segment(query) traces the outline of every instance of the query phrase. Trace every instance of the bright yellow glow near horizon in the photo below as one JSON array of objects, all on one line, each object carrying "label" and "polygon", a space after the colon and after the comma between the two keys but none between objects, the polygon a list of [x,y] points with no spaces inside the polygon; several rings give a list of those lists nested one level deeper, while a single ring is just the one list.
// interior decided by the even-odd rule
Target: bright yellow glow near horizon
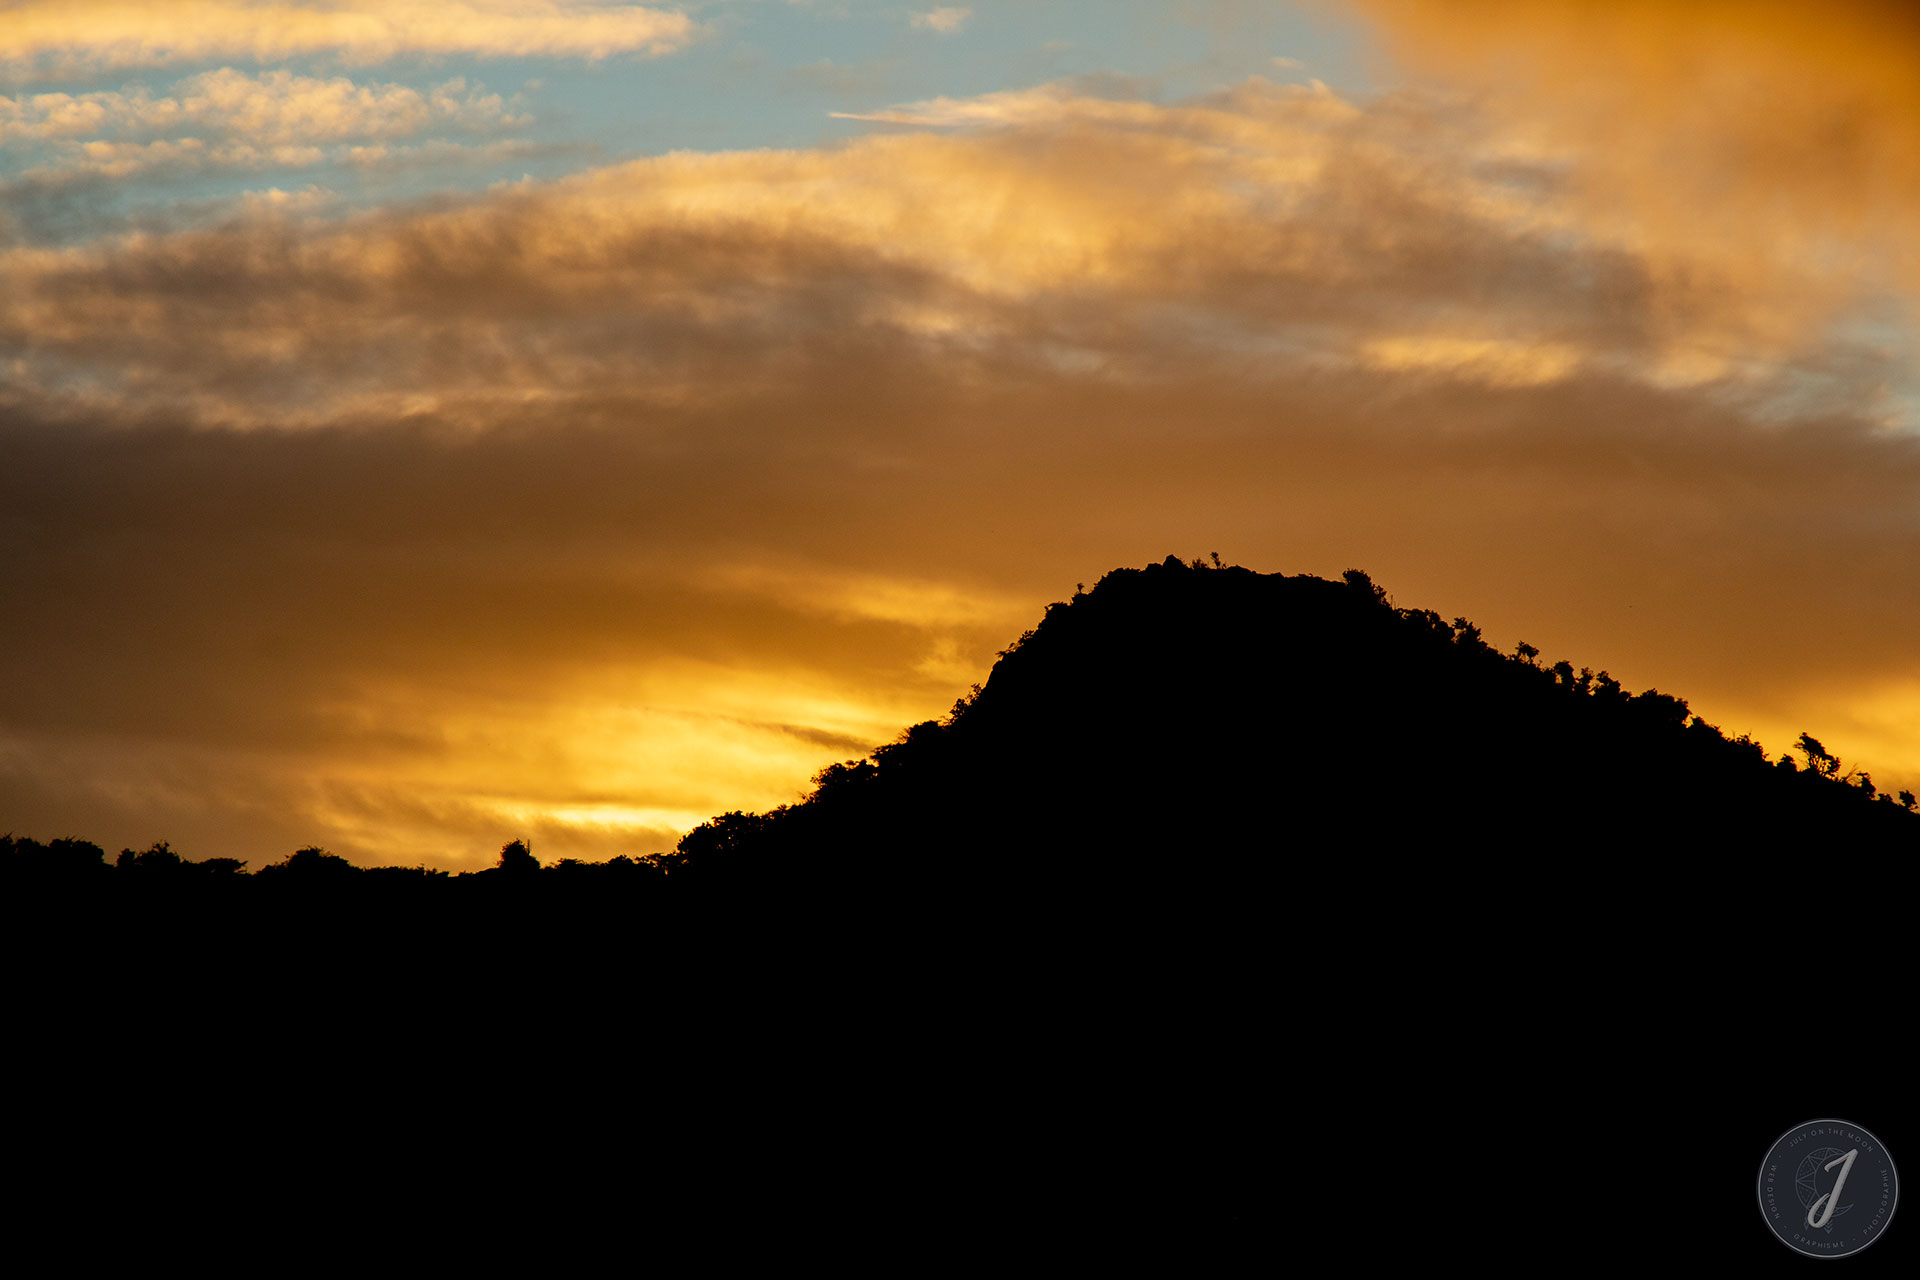
[{"label": "bright yellow glow near horizon", "polygon": [[1119,25],[1095,2],[919,11],[884,5],[688,5],[611,0],[22,0],[0,6],[0,662],[0,829],[270,862],[311,843],[363,862],[479,867],[518,834],[549,858],[655,852],[713,814],[793,802],[816,772],[940,716],[1051,603],[1112,569],[1211,553],[1264,573],[1367,571],[1394,596],[1674,695],[1780,754],[1805,730],[1889,789],[1920,788],[1920,238],[1920,16],[1893,0],[1347,0],[1300,6],[1166,1]]}]

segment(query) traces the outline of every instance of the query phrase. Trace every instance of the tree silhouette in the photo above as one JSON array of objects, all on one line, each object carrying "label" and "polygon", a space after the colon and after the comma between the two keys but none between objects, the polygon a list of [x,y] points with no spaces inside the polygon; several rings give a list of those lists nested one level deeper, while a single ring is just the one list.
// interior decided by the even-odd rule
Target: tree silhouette
[{"label": "tree silhouette", "polygon": [[531,852],[530,843],[525,837],[512,840],[502,848],[497,866],[498,870],[514,875],[523,875],[541,870],[541,865]]},{"label": "tree silhouette", "polygon": [[356,875],[361,871],[345,859],[318,846],[307,846],[295,852],[282,862],[262,867],[260,874],[272,879],[295,878],[305,883],[318,881],[335,882],[344,877]]},{"label": "tree silhouette", "polygon": [[0,834],[0,876],[10,882],[40,884],[82,884],[98,880],[112,871],[105,862],[104,850],[97,844],[72,838],[55,839],[44,844],[34,839]]},{"label": "tree silhouette", "polygon": [[124,872],[131,872],[149,876],[177,873],[184,864],[180,855],[172,849],[168,841],[157,841],[147,849],[137,853],[130,848],[123,848],[116,859],[116,868]]},{"label": "tree silhouette", "polygon": [[1834,779],[1840,775],[1841,761],[1826,750],[1821,742],[1803,731],[1795,745],[1806,756],[1808,769],[1823,778]]}]

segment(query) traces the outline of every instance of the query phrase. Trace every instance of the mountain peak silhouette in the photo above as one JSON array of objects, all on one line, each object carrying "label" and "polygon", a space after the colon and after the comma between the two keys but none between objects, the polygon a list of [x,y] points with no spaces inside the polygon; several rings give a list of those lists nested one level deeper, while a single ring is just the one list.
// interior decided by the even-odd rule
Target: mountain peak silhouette
[{"label": "mountain peak silhouette", "polygon": [[1041,622],[1002,653],[985,684],[944,722],[921,723],[866,759],[825,769],[807,801],[764,815],[724,815],[681,842],[681,870],[698,874],[754,866],[778,876],[819,871],[819,860],[865,875],[898,875],[907,862],[952,875],[983,860],[1022,879],[1053,874],[1241,875],[1246,862],[1294,852],[1336,857],[1343,851],[1584,853],[1709,850],[1735,841],[1759,850],[1813,839],[1909,849],[1920,843],[1920,818],[1863,785],[1768,759],[1758,744],[1692,717],[1684,700],[1651,690],[1632,694],[1605,672],[1542,661],[1532,645],[1499,654],[1467,619],[1393,606],[1365,572],[1350,569],[1340,582],[1169,558],[1159,564],[1110,572],[1091,590],[1048,607]]},{"label": "mountain peak silhouette", "polygon": [[1365,572],[1348,569],[1340,582],[1169,558],[1141,569],[1119,568],[1044,613],[945,720],[920,723],[864,758],[826,767],[806,800],[762,814],[727,812],[687,833],[673,853],[544,867],[518,839],[502,849],[499,869],[451,877],[422,867],[359,868],[314,846],[246,875],[240,859],[186,860],[163,840],[108,865],[96,844],[0,836],[0,875],[19,886],[90,886],[128,898],[291,904],[328,896],[401,903],[443,898],[657,904],[719,886],[868,904],[901,894],[935,897],[1114,894],[1249,887],[1281,865],[1297,877],[1355,855],[1533,854],[1558,857],[1916,848],[1920,829],[1912,795],[1886,796],[1807,733],[1797,742],[1805,767],[1701,721],[1682,699],[1651,690],[1632,694],[1606,672],[1546,660],[1529,644],[1499,654],[1467,619],[1394,605]]}]

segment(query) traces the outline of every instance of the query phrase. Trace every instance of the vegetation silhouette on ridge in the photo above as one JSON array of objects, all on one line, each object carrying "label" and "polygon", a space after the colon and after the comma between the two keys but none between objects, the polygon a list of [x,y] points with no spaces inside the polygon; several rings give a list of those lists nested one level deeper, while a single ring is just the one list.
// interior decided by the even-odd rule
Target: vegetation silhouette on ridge
[{"label": "vegetation silhouette on ridge", "polygon": [[359,868],[315,846],[248,874],[238,859],[185,860],[164,841],[108,862],[97,844],[0,836],[0,867],[13,885],[112,884],[128,890],[277,896],[335,891],[410,899],[453,891],[520,894],[619,888],[651,896],[717,889],[966,895],[985,886],[1138,888],[1178,878],[1227,884],[1272,869],[1277,854],[1323,859],[1382,846],[1402,853],[1783,850],[1816,841],[1824,848],[1920,848],[1915,795],[1886,795],[1807,734],[1775,761],[1747,736],[1728,737],[1658,690],[1630,693],[1606,672],[1545,662],[1531,644],[1500,654],[1467,619],[1393,605],[1366,573],[1350,569],[1339,582],[1169,557],[1159,565],[1113,571],[1071,601],[1052,604],[945,720],[920,723],[866,758],[824,768],[805,800],[765,813],[725,812],[687,834],[671,853],[541,866],[524,839],[507,844],[495,869],[455,875],[422,867]]}]

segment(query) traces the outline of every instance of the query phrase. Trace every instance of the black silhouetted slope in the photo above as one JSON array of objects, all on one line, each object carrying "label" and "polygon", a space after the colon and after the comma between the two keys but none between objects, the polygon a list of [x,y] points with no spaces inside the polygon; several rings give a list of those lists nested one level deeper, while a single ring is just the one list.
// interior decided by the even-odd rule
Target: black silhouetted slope
[{"label": "black silhouetted slope", "polygon": [[1866,788],[1783,763],[1691,716],[1684,701],[1652,691],[1631,695],[1608,676],[1492,651],[1467,621],[1393,606],[1362,572],[1338,582],[1168,561],[1109,574],[1093,591],[1049,608],[1042,623],[1001,656],[984,688],[946,723],[923,723],[867,760],[827,769],[807,802],[766,815],[725,814],[681,842],[676,875],[746,880],[852,874],[863,882],[960,891],[988,880],[1009,890],[1057,880],[1108,891],[1134,884],[1236,882],[1281,858],[1298,870],[1359,854],[1671,854],[1920,847],[1920,817]]},{"label": "black silhouetted slope", "polygon": [[[1410,1192],[1382,1170],[1444,1166],[1487,1132],[1462,1118],[1525,1116],[1527,1139],[1559,1159],[1618,1160],[1607,1132],[1671,1119],[1740,1151],[1755,1089],[1774,1091],[1783,1025],[1837,1006],[1848,1020],[1898,994],[1899,883],[1876,851],[1920,848],[1920,817],[1839,778],[1823,753],[1792,769],[1692,718],[1680,700],[1489,649],[1466,621],[1392,606],[1362,573],[1338,583],[1168,560],[1051,607],[947,722],[918,725],[868,759],[825,769],[809,799],[766,815],[723,814],[661,857],[541,866],[519,841],[481,874],[357,868],[314,848],[248,873],[229,860],[187,861],[163,844],[110,861],[95,844],[0,838],[10,895],[0,903],[38,1046],[101,1097],[146,1099],[147,1062],[183,1063],[215,1082],[246,1061],[281,1076],[272,1142],[350,1087],[360,1141],[314,1119],[292,1148],[337,1187],[442,1148],[419,1134],[423,1116],[483,1135],[499,1182],[625,1153],[662,1181],[696,1183],[737,1233],[783,1202],[837,1233],[905,1229],[920,1256],[953,1240],[1051,1240],[1077,1257],[1104,1244],[1138,1260],[1143,1239],[1168,1236],[1184,1269],[1225,1270],[1207,1251],[1251,1238],[1269,1264],[1301,1238],[1356,1249],[1394,1224]],[[1507,1236],[1597,1213],[1616,1234],[1621,1210],[1605,1197],[1588,1209],[1554,1177],[1554,1204],[1497,1220]],[[684,1167],[660,1154],[675,1126],[724,1168]],[[1447,1200],[1446,1248],[1479,1210],[1472,1181]],[[467,1149],[449,1142],[438,1179],[471,1201]],[[458,1105],[444,1105],[451,1063],[477,1081]],[[1839,915],[1790,910],[1811,888]],[[1816,1000],[1792,984],[1810,966],[1825,985]],[[1898,1082],[1898,1073],[1846,1069],[1845,1080]],[[1767,900],[1732,910],[1724,885]]]},{"label": "black silhouetted slope", "polygon": [[1280,866],[1296,879],[1361,854],[1398,856],[1411,876],[1428,860],[1465,854],[1604,855],[1767,853],[1920,848],[1920,816],[1842,769],[1812,738],[1803,738],[1804,769],[1690,716],[1685,701],[1652,691],[1631,695],[1607,675],[1491,650],[1467,620],[1393,606],[1363,572],[1335,581],[1184,564],[1172,558],[1141,570],[1117,569],[1070,603],[1055,603],[944,723],[921,723],[865,760],[828,767],[806,801],[765,814],[727,813],[688,834],[673,854],[541,867],[521,841],[506,846],[498,869],[455,876],[420,868],[357,868],[314,847],[248,874],[236,859],[186,860],[163,842],[113,861],[84,840],[0,839],[4,878],[15,887],[146,901],[253,903],[289,910],[299,902],[627,907],[709,899],[723,886],[820,895],[813,909],[866,909],[899,895],[929,912],[962,899],[1017,909],[1023,895],[1056,890],[1108,898],[1169,892],[1233,894]]}]

